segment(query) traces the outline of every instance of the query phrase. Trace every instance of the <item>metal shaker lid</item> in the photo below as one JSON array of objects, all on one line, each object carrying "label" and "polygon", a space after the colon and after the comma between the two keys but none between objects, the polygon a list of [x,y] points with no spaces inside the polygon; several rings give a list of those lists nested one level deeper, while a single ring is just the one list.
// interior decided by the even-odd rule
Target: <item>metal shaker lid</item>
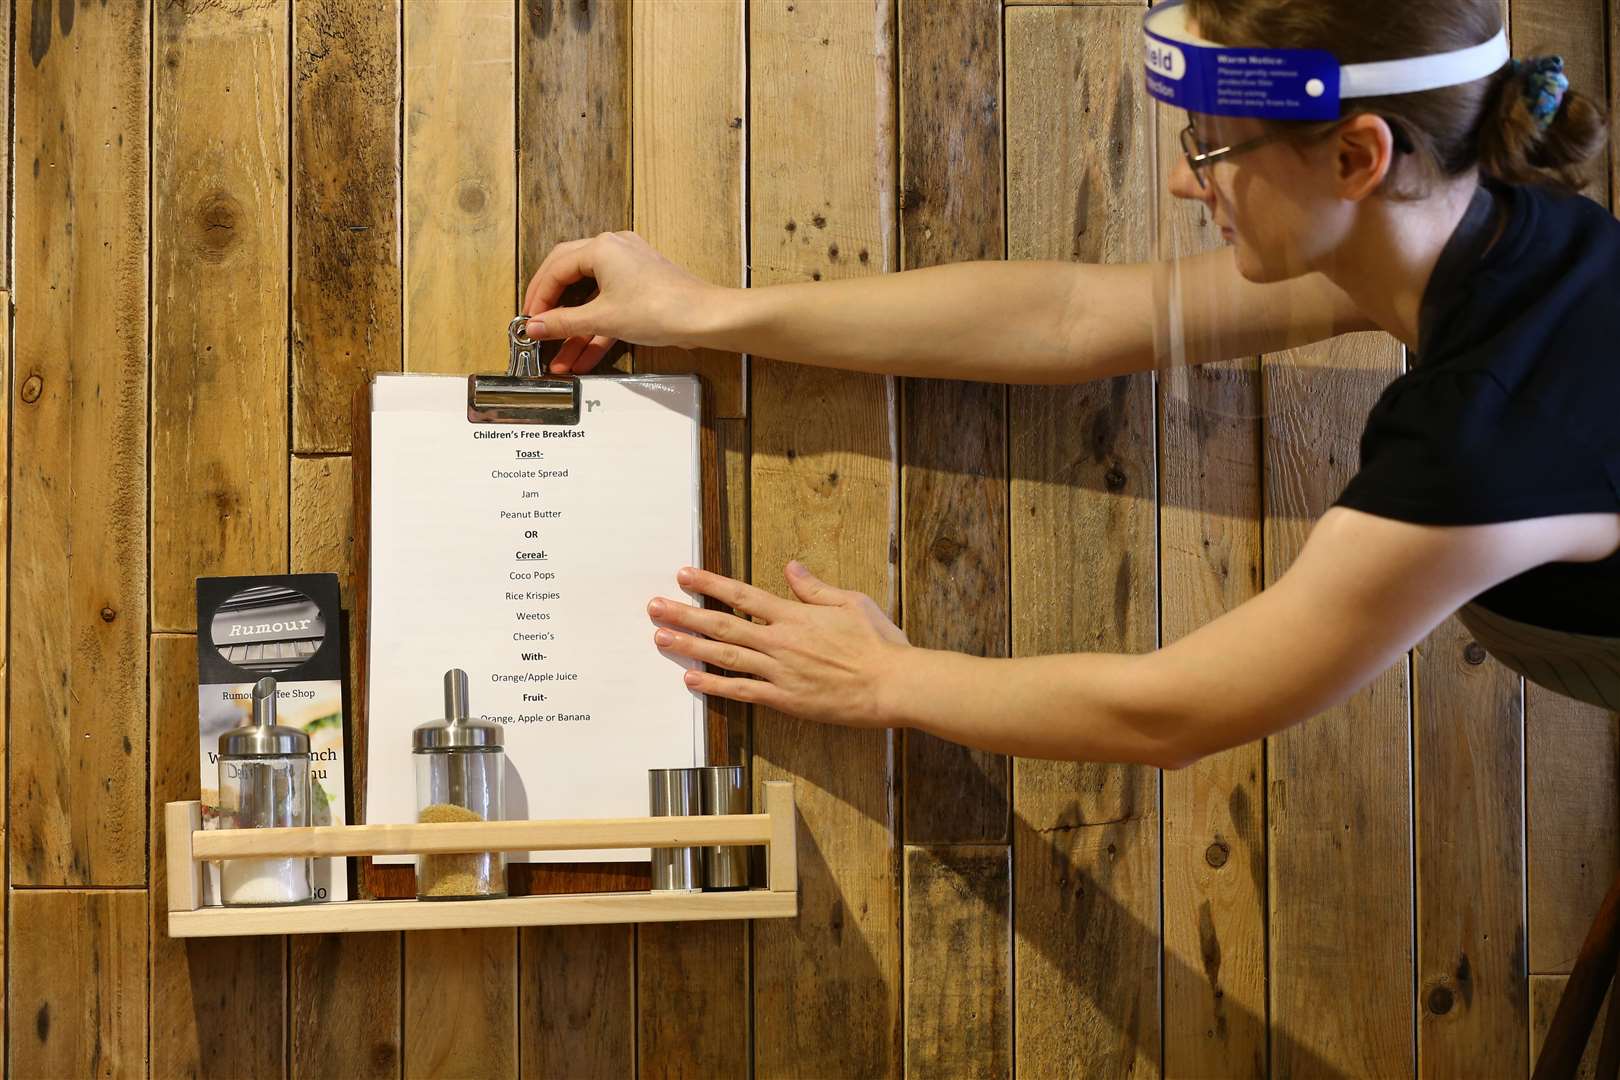
[{"label": "metal shaker lid", "polygon": [[470,716],[467,672],[451,668],[444,676],[444,717],[427,722],[413,729],[413,752],[457,750],[485,751],[502,749],[503,733],[501,724]]},{"label": "metal shaker lid", "polygon": [[256,684],[253,691],[253,719],[251,723],[231,729],[219,738],[219,752],[222,756],[239,757],[252,757],[308,755],[310,751],[309,736],[300,729],[276,724],[276,701],[277,683],[274,678],[264,677]]}]

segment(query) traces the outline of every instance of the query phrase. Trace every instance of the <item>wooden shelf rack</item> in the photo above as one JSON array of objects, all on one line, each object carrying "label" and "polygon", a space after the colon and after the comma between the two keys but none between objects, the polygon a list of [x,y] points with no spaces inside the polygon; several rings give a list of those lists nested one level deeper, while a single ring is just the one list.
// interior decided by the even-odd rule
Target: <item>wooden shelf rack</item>
[{"label": "wooden shelf rack", "polygon": [[[764,783],[765,813],[744,815],[401,825],[330,826],[289,829],[202,830],[201,802],[170,802],[166,808],[169,935],[174,938],[281,934],[771,918],[797,916],[797,874],[794,794],[791,782]],[[723,892],[631,892],[530,896],[468,901],[361,900],[276,907],[201,907],[203,862],[227,858],[314,857],[514,851],[712,846],[763,846],[767,852],[767,888]]]}]

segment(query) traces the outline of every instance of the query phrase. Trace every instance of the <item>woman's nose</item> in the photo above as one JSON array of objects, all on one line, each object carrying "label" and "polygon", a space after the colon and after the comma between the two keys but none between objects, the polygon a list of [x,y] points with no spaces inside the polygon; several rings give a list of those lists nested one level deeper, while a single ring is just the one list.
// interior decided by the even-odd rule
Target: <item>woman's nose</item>
[{"label": "woman's nose", "polygon": [[1171,195],[1177,198],[1200,201],[1212,207],[1214,194],[1210,188],[1200,185],[1189,162],[1183,157],[1177,157],[1168,181],[1168,189]]}]

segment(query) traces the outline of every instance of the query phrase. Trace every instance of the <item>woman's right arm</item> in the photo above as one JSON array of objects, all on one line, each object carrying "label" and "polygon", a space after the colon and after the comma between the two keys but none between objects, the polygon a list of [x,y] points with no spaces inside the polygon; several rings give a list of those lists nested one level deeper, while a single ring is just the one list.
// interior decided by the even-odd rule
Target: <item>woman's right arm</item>
[{"label": "woman's right arm", "polygon": [[[745,353],[817,366],[886,374],[1018,383],[1072,383],[1150,369],[1154,364],[1155,277],[1153,264],[1106,265],[1062,262],[971,262],[850,279],[737,289],[707,285],[665,259],[633,233],[616,233],[558,245],[535,274],[524,299],[532,336],[567,340],[552,369],[588,372],[614,340]],[[1229,248],[1181,261],[1187,340],[1219,343],[1188,357],[1195,363],[1293,347],[1365,326],[1346,297],[1319,275],[1274,285],[1254,285],[1240,278]],[[586,277],[596,279],[599,295],[578,307],[555,307],[565,287]]]}]

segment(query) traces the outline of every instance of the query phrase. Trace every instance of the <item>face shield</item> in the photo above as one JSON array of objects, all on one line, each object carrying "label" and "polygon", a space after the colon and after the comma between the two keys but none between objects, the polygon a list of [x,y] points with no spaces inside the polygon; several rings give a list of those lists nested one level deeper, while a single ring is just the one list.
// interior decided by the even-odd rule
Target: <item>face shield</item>
[{"label": "face shield", "polygon": [[[1198,37],[1181,0],[1158,3],[1143,19],[1146,90],[1156,102],[1153,180],[1155,357],[1166,406],[1251,420],[1263,414],[1256,382],[1198,366],[1211,361],[1242,359],[1283,344],[1301,344],[1331,336],[1346,314],[1347,302],[1335,284],[1336,259],[1355,217],[1356,204],[1340,195],[1337,166],[1340,120],[1354,112],[1355,99],[1410,93],[1473,81],[1494,74],[1509,58],[1505,31],[1477,46],[1448,53],[1344,66],[1329,51],[1222,46]],[[1403,132],[1392,124],[1393,156],[1412,150]]]}]

